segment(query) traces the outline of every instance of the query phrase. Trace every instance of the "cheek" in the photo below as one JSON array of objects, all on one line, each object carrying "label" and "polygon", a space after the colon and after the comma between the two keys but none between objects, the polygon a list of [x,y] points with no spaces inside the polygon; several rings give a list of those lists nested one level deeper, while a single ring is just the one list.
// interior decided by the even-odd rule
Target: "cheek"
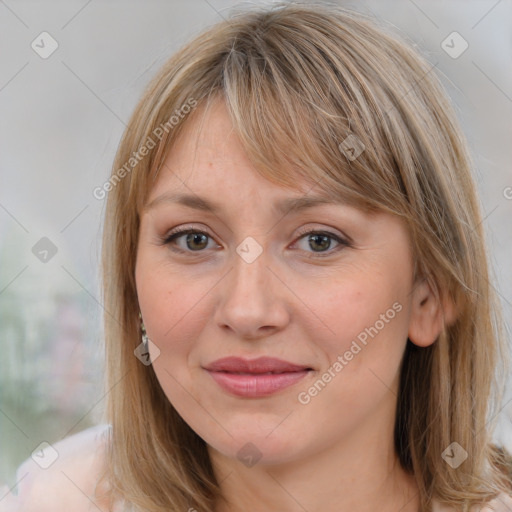
[{"label": "cheek", "polygon": [[405,288],[395,281],[390,275],[375,276],[371,277],[364,273],[358,275],[354,272],[350,272],[341,280],[333,280],[325,287],[316,287],[308,291],[304,291],[302,295],[308,297],[307,303],[312,312],[317,312],[316,321],[323,328],[319,332],[324,332],[323,338],[328,347],[336,351],[350,349],[351,341],[358,339],[364,346],[365,338],[370,339],[378,334],[385,338],[393,338],[395,334],[407,332],[407,320],[404,310]]},{"label": "cheek", "polygon": [[164,265],[156,264],[152,265],[149,258],[141,255],[136,268],[136,282],[139,303],[148,335],[161,351],[166,351],[172,343],[180,344],[191,340],[200,329],[202,324],[201,303],[199,299],[204,293],[204,283],[194,280],[187,279],[181,274]]},{"label": "cheek", "polygon": [[329,389],[317,402],[327,406],[331,400],[353,410],[364,408],[364,402],[368,406],[393,387],[407,340],[408,325],[407,284],[404,280],[400,281],[394,273],[379,273],[372,269],[371,275],[363,269],[355,269],[344,276],[343,280],[332,281],[321,292],[310,290],[308,304],[321,320],[309,314],[307,318],[312,318],[309,330],[313,332],[314,323],[318,328],[315,343],[323,354],[322,363],[318,378],[324,377]]},{"label": "cheek", "polygon": [[216,432],[216,426],[205,414],[201,390],[193,380],[194,371],[192,367],[197,365],[198,340],[207,322],[211,315],[206,314],[206,301],[199,300],[205,295],[205,283],[198,279],[192,280],[164,265],[145,265],[141,258],[141,265],[136,274],[139,302],[149,338],[158,347],[160,354],[153,362],[152,368],[166,397],[183,419],[197,431],[197,426],[203,425],[206,432]]},{"label": "cheek", "polygon": [[[356,428],[366,416],[393,397],[398,380],[399,368],[407,339],[408,313],[405,302],[407,292],[388,276],[371,279],[360,279],[352,272],[353,278],[346,277],[342,282],[333,283],[323,293],[311,294],[311,309],[317,311],[326,327],[319,329],[314,343],[322,353],[322,364],[314,381],[300,387],[298,399],[308,417],[322,417],[324,424],[333,426],[324,432],[326,437],[339,435],[340,431]],[[313,322],[318,326],[320,322],[315,318],[309,326],[312,333]]]}]

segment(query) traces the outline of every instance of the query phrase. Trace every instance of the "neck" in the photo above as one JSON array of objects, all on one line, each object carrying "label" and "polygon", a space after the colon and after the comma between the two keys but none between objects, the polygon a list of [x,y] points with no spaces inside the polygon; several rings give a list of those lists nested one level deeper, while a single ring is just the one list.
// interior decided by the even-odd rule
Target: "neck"
[{"label": "neck", "polygon": [[419,508],[418,489],[414,478],[404,472],[400,465],[393,446],[394,413],[385,418],[379,417],[381,427],[376,434],[374,417],[368,418],[364,425],[360,425],[336,445],[327,447],[324,451],[311,454],[280,464],[258,464],[249,468],[209,447],[210,454],[217,480],[220,484],[223,498],[218,501],[214,512],[240,512],[248,510],[252,512],[301,512],[306,510],[310,512],[372,512],[376,510],[383,512],[417,512]]},{"label": "neck", "polygon": [[306,511],[311,512],[372,512],[376,510],[383,512],[417,512],[419,508],[417,489],[414,479],[397,468],[387,474],[379,474],[363,466],[353,470],[327,471],[318,466],[294,464],[294,468],[280,467],[261,468],[257,471],[233,471],[227,474],[221,486],[224,498],[217,503],[215,512],[267,512],[271,511],[288,512]]}]

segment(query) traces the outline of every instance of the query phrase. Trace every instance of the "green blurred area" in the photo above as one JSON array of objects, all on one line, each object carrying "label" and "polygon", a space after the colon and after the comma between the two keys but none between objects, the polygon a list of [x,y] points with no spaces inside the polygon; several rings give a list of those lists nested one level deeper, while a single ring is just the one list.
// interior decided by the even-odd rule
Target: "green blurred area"
[{"label": "green blurred area", "polygon": [[69,277],[61,265],[48,263],[44,265],[36,260],[25,262],[23,258],[15,257],[18,252],[4,246],[0,254],[0,311],[0,483],[11,487],[16,483],[15,472],[20,463],[27,459],[42,441],[52,443],[100,422],[104,408],[103,387],[104,378],[102,333],[100,326],[102,309],[95,300]]}]

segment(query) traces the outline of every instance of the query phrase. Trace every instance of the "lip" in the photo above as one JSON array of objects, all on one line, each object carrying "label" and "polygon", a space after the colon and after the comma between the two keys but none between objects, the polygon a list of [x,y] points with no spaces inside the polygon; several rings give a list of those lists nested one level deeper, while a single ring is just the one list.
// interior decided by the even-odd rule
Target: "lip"
[{"label": "lip", "polygon": [[296,383],[308,375],[312,368],[306,365],[301,365],[270,357],[262,357],[251,360],[238,357],[227,357],[215,361],[204,368],[222,389],[236,396],[250,398],[257,398],[271,395]]}]

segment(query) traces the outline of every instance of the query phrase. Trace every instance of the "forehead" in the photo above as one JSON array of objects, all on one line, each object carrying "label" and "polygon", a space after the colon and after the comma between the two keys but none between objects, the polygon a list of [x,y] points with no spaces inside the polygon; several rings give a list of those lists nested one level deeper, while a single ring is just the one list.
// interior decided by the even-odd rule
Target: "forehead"
[{"label": "forehead", "polygon": [[[246,130],[254,120],[250,116],[244,117],[242,126],[236,121],[238,129],[242,131],[240,136],[232,122],[230,112],[223,98],[218,96],[201,102],[184,120],[172,142],[155,179],[144,184],[144,196],[139,204],[139,213],[145,210],[147,205],[164,194],[197,195],[208,199],[208,206],[204,200],[200,208],[206,211],[219,210],[219,204],[230,202],[238,203],[238,197],[243,197],[245,201],[255,201],[259,204],[272,205],[272,209],[278,211],[306,208],[313,203],[285,203],[285,199],[296,199],[301,196],[316,196],[316,203],[327,202],[351,206],[366,212],[374,212],[379,210],[371,200],[372,194],[361,185],[361,180],[354,180],[354,172],[336,158],[317,159],[318,151],[309,154],[304,148],[293,144],[286,152],[277,139],[268,148],[268,140],[248,139]],[[186,201],[198,206],[200,202],[189,197]],[[246,142],[250,159],[241,138]]]},{"label": "forehead", "polygon": [[[210,197],[215,196],[217,201],[222,201],[226,197],[246,188],[251,189],[253,194],[259,196],[284,194],[289,197],[291,193],[303,195],[315,192],[317,196],[329,196],[318,186],[312,188],[312,180],[308,180],[291,170],[290,173],[296,174],[292,187],[276,183],[259,174],[248,157],[238,136],[235,131],[225,104],[220,100],[216,100],[206,107],[201,106],[186,123],[173,143],[160,170],[158,177],[149,195],[148,203],[168,191],[181,192],[182,196],[201,192]],[[184,202],[191,203],[191,198],[187,198]]]},{"label": "forehead", "polygon": [[220,150],[227,144],[236,145],[234,139],[234,128],[225,102],[219,98],[211,101],[206,101],[196,107],[196,109],[186,118],[182,122],[184,123],[180,132],[173,145],[173,153],[188,152],[193,147],[198,147],[213,150]]}]

